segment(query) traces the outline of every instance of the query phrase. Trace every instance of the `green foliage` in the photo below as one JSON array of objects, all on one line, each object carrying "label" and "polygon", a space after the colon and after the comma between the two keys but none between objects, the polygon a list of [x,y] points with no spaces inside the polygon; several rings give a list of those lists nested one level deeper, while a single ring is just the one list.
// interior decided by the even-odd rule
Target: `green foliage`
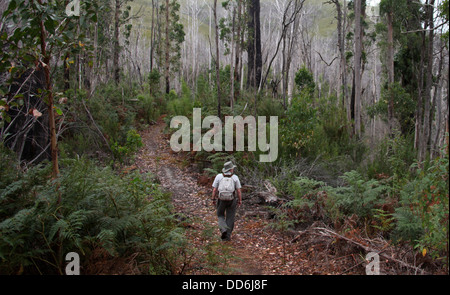
[{"label": "green foliage", "polygon": [[313,136],[315,124],[317,123],[316,110],[313,105],[308,96],[302,95],[298,97],[294,97],[290,107],[288,109],[285,117],[281,119],[279,128],[281,148],[280,149],[283,156],[288,157],[299,157],[303,149],[309,142]]},{"label": "green foliage", "polygon": [[192,101],[188,98],[175,98],[177,99],[170,100],[168,103],[167,108],[170,115],[175,116],[187,116],[192,113],[193,108]]},{"label": "green foliage", "polygon": [[3,146],[3,143],[0,143],[0,194],[7,184],[8,184],[17,178],[19,174],[16,168],[17,164],[17,159],[12,151]]},{"label": "green foliage", "polygon": [[413,179],[405,185],[401,191],[401,206],[396,211],[395,216],[398,222],[397,233],[400,238],[410,240],[418,248],[427,250],[434,258],[441,257],[448,257],[448,242],[449,186],[449,174],[448,170],[449,164],[448,154],[444,152],[445,157],[437,158],[431,162],[429,168],[421,168],[416,163],[412,167],[417,169]]},{"label": "green foliage", "polygon": [[[0,72],[4,77],[0,87],[0,93],[2,97],[7,93],[11,85],[28,70],[33,67],[37,70],[47,67],[52,68],[51,58],[56,56],[56,51],[60,57],[69,54],[83,54],[88,56],[92,48],[87,37],[79,32],[88,26],[88,20],[96,20],[97,3],[88,2],[83,5],[83,16],[80,21],[74,17],[68,17],[65,12],[65,5],[63,0],[44,1],[11,0],[1,16],[0,22],[7,27],[14,28],[13,32],[2,29],[0,39],[0,45],[2,52],[0,59]],[[11,119],[6,110],[10,107],[16,107],[24,96],[20,94],[9,99],[1,99],[0,117],[4,118],[8,123]],[[43,98],[47,104],[47,94]],[[0,127],[4,124],[2,119],[0,123]],[[57,112],[61,111],[57,108]]]},{"label": "green foliage", "polygon": [[298,209],[303,211],[302,218],[313,217],[304,215],[311,215],[310,210],[317,204],[318,200],[318,192],[326,187],[326,183],[305,177],[299,177],[294,181],[290,184],[289,189],[290,194],[292,195],[294,199],[285,204],[286,206],[291,208]]},{"label": "green foliage", "polygon": [[391,177],[392,188],[396,191],[405,184],[405,181],[408,175],[410,165],[414,162],[416,153],[415,153],[413,145],[413,138],[410,136],[403,136],[400,134],[395,134],[392,138],[388,137],[383,140],[374,150],[374,159],[363,169],[366,169],[366,174],[371,178],[376,178],[383,175]]},{"label": "green foliage", "polygon": [[[450,16],[449,9],[449,0],[445,0],[443,1],[442,1],[438,8],[439,10],[439,16],[445,21],[448,23],[449,21]],[[448,30],[442,35],[443,41],[444,39],[444,45],[445,43],[448,50],[449,35],[449,31]]]},{"label": "green foliage", "polygon": [[[66,104],[61,106],[64,110],[67,120],[66,126],[67,130],[59,144],[62,155],[69,157],[76,155],[94,155],[100,157],[104,157],[113,153],[113,147],[127,146],[127,138],[129,131],[137,128],[135,127],[137,119],[141,119],[145,121],[152,120],[158,116],[158,109],[153,109],[155,102],[153,98],[147,94],[140,94],[131,86],[126,83],[116,85],[115,83],[99,84],[96,91],[88,100],[85,91],[77,90],[76,94],[73,90],[68,90],[65,94],[68,98]],[[126,153],[119,152],[119,154],[125,155]]]},{"label": "green foliage", "polygon": [[208,77],[207,73],[201,73],[198,77],[196,81],[196,101],[200,101],[202,105],[206,105],[208,104],[212,109],[215,105],[214,101],[210,98],[214,97],[213,91],[211,85],[209,84]]},{"label": "green foliage", "polygon": [[[180,11],[180,5],[177,0],[170,0],[169,3],[169,7],[166,7],[165,1],[160,5],[159,14],[160,12],[161,25],[164,27],[163,32],[165,32],[165,29],[168,25],[169,39],[169,62],[171,67],[171,71],[175,72],[179,70],[180,65],[181,53],[181,44],[184,42],[185,34],[183,25],[180,22],[179,9]],[[159,39],[156,40],[156,48],[157,58],[160,64],[164,64],[166,56],[166,34],[161,34]],[[166,14],[167,8],[169,11],[169,22],[170,23],[166,24]]]},{"label": "green foliage", "polygon": [[257,112],[258,116],[264,116],[268,117],[273,116],[277,116],[280,118],[284,116],[284,109],[280,101],[275,100],[269,96],[265,96],[258,102],[257,107]]},{"label": "green foliage", "polygon": [[345,110],[336,104],[336,97],[328,97],[319,101],[316,114],[317,124],[315,124],[311,139],[305,147],[305,155],[312,158],[315,158],[319,156],[323,158],[332,158],[344,155],[353,155],[357,148],[351,140],[347,128],[347,119]]},{"label": "green foliage", "polygon": [[[89,256],[97,249],[103,249],[113,256],[122,257],[137,253],[138,259],[142,261],[157,274],[173,273],[174,262],[180,249],[184,246],[184,238],[181,230],[175,224],[169,197],[159,190],[145,175],[131,174],[119,177],[109,168],[98,168],[96,164],[87,160],[63,160],[60,179],[54,180],[48,179],[49,169],[37,167],[27,172],[18,180],[12,182],[0,192],[1,213],[0,226],[0,273],[17,273],[20,269],[25,273],[62,273],[63,258],[66,253],[74,251],[83,256],[82,261],[89,262]],[[4,208],[19,196],[19,186],[22,201],[19,206]]]},{"label": "green foliage", "polygon": [[305,177],[300,177],[291,183],[290,191],[294,198],[295,202],[299,201],[301,205],[302,203],[301,199],[308,194],[312,194],[316,193],[319,189],[325,186],[325,182],[319,181]]},{"label": "green foliage", "polygon": [[161,76],[160,72],[156,69],[153,69],[149,74],[149,80],[150,92],[152,93],[156,93],[160,91],[160,80]]},{"label": "green foliage", "polygon": [[295,83],[297,86],[300,92],[305,91],[310,94],[313,94],[315,89],[315,84],[313,76],[311,72],[304,66],[303,67],[299,69],[295,76]]},{"label": "green foliage", "polygon": [[[89,24],[85,20],[96,20],[97,3],[93,2],[85,2],[82,8],[83,12],[82,22],[77,22],[78,17],[67,17],[65,10],[65,1],[60,0],[43,2],[42,6],[38,1],[12,0],[3,14],[3,21],[18,25],[13,34],[5,35],[0,39],[3,50],[5,50],[0,63],[0,72],[6,72],[9,68],[11,73],[16,70],[20,71],[26,69],[26,64],[16,64],[15,61],[33,62],[43,58],[38,55],[43,53],[37,48],[40,46],[41,30],[41,21],[44,29],[48,34],[46,37],[47,47],[73,53],[79,53],[86,48],[87,38],[81,34],[77,34],[77,27],[81,25],[83,28]],[[65,26],[60,26],[61,22],[65,22]]]},{"label": "green foliage", "polygon": [[365,180],[361,174],[356,171],[345,172],[342,178],[347,185],[335,188],[330,188],[328,191],[334,200],[335,206],[345,215],[350,215],[355,214],[362,220],[371,217],[374,209],[381,205],[386,200],[390,187],[374,179]]},{"label": "green foliage", "polygon": [[193,108],[193,101],[190,89],[184,81],[182,83],[182,90],[181,97],[178,97],[175,92],[169,93],[168,97],[167,108],[168,112],[170,116],[188,116],[192,114]]},{"label": "green foliage", "polygon": [[138,151],[139,148],[143,146],[143,144],[140,136],[135,129],[130,129],[127,133],[126,137],[126,141],[124,145],[121,145],[117,142],[112,143],[111,147],[113,154],[115,158],[122,162],[128,157]]},{"label": "green foliage", "polygon": [[372,106],[368,108],[368,113],[372,118],[376,115],[381,116],[387,123],[388,105],[389,97],[393,97],[394,103],[395,116],[398,120],[401,126],[402,133],[407,134],[411,132],[414,128],[414,116],[416,108],[416,103],[410,94],[398,83],[394,83],[391,87],[383,88],[381,92],[381,99],[377,103]]},{"label": "green foliage", "polygon": [[141,117],[144,119],[145,123],[149,124],[156,121],[159,117],[161,113],[161,110],[163,106],[158,105],[158,104],[155,98],[149,94],[139,94],[137,97],[140,103],[139,110],[140,114],[141,112]]}]

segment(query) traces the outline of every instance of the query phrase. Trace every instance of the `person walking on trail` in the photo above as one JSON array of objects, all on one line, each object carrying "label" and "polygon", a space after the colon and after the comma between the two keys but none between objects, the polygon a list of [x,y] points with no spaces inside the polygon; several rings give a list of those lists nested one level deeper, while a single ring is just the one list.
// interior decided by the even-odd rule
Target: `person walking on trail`
[{"label": "person walking on trail", "polygon": [[[238,176],[234,174],[234,169],[236,167],[231,161],[225,163],[221,173],[216,176],[212,185],[213,189],[212,196],[213,204],[217,206],[217,210],[218,222],[222,240],[229,241],[234,227],[235,215],[237,207],[241,205],[242,201],[241,184]],[[217,205],[216,202],[216,195],[217,197]]]}]

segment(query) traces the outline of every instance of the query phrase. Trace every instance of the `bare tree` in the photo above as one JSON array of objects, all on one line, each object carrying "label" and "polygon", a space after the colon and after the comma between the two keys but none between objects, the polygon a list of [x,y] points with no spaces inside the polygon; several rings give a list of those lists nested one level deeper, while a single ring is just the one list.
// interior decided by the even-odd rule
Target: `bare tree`
[{"label": "bare tree", "polygon": [[[305,0],[289,0],[285,7],[284,12],[282,18],[281,29],[281,33],[278,39],[277,45],[274,53],[269,63],[264,76],[262,77],[262,81],[259,89],[263,88],[266,82],[271,69],[273,63],[278,54],[281,45],[286,36],[288,30],[290,25],[296,20],[300,12],[303,7]],[[291,9],[292,6],[292,11]]]}]

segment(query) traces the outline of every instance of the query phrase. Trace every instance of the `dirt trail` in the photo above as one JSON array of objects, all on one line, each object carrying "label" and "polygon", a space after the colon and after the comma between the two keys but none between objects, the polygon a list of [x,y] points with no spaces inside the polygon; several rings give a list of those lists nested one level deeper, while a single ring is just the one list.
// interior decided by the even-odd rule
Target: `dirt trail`
[{"label": "dirt trail", "polygon": [[172,192],[172,203],[184,224],[189,241],[196,251],[188,268],[185,272],[189,274],[207,274],[218,273],[256,275],[265,274],[264,262],[260,256],[255,253],[258,249],[252,249],[252,244],[247,242],[249,237],[262,230],[254,225],[254,221],[249,222],[243,218],[243,213],[238,210],[235,228],[231,242],[221,242],[218,231],[216,213],[210,199],[211,189],[197,183],[198,175],[189,167],[181,154],[173,153],[170,148],[168,136],[163,133],[165,125],[162,121],[141,133],[144,146],[136,157],[136,166],[142,172],[150,172],[156,175],[162,187]]},{"label": "dirt trail", "polygon": [[[267,215],[257,212],[267,212],[267,208],[254,202],[250,195],[243,191],[243,205],[237,210],[235,226],[231,242],[222,242],[219,236],[216,211],[211,201],[211,183],[203,185],[199,174],[188,160],[185,153],[173,153],[170,147],[168,135],[164,134],[165,123],[160,121],[141,133],[144,146],[137,154],[134,169],[139,169],[141,173],[149,172],[155,175],[163,188],[171,192],[172,200],[180,225],[184,227],[188,243],[185,259],[180,261],[180,268],[183,274],[212,274],[257,275],[272,274],[291,275],[332,274],[365,274],[365,268],[361,259],[361,249],[343,240],[327,236],[314,231],[314,225],[322,221],[316,221],[300,231],[282,233],[270,226],[278,223],[267,219]],[[357,235],[357,228],[353,228],[349,222],[347,233]],[[398,272],[386,261],[384,268],[392,273]]]},{"label": "dirt trail", "polygon": [[333,274],[363,274],[364,268],[360,262],[358,251],[354,251],[345,244],[313,233],[297,236],[298,232],[294,232],[294,237],[270,227],[276,223],[267,219],[265,215],[253,214],[267,210],[263,206],[255,204],[249,195],[243,192],[243,204],[237,211],[235,226],[231,242],[222,242],[219,236],[216,213],[210,198],[212,190],[209,184],[205,186],[200,184],[199,175],[186,158],[186,154],[172,152],[169,142],[170,138],[164,133],[165,123],[161,121],[141,133],[144,146],[137,155],[135,165],[142,172],[151,172],[158,178],[162,187],[172,193],[172,202],[174,206],[181,226],[186,229],[186,234],[189,244],[186,259],[179,264],[187,266],[183,268],[182,274],[216,274],[253,275],[276,274],[288,275]]}]

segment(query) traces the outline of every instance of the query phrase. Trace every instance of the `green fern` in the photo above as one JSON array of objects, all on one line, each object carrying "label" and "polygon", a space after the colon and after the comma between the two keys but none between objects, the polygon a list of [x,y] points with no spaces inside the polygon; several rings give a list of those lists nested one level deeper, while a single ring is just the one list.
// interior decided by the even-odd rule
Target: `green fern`
[{"label": "green fern", "polygon": [[151,177],[142,176],[137,173],[120,178],[111,168],[98,168],[95,163],[84,159],[61,161],[61,176],[54,181],[48,180],[43,168],[25,173],[23,178],[8,185],[9,189],[3,190],[0,207],[11,203],[15,194],[21,194],[23,200],[16,204],[11,205],[7,211],[8,215],[2,214],[0,222],[0,273],[15,273],[22,268],[25,273],[62,273],[61,267],[64,253],[75,251],[82,255],[89,255],[93,249],[102,248],[113,256],[126,255],[133,253],[141,253],[139,259],[143,260],[160,274],[173,272],[177,254],[185,245],[183,232],[176,224],[169,195],[159,190],[158,186],[147,180]]},{"label": "green fern", "polygon": [[373,211],[371,211],[377,207],[375,206],[382,204],[387,197],[390,187],[380,183],[379,181],[372,179],[366,181],[358,171],[351,171],[350,172],[346,172],[342,178],[348,185],[336,188],[331,188],[328,190],[334,198],[337,206],[342,210],[345,215],[355,214],[361,218],[365,218],[371,216]]}]

